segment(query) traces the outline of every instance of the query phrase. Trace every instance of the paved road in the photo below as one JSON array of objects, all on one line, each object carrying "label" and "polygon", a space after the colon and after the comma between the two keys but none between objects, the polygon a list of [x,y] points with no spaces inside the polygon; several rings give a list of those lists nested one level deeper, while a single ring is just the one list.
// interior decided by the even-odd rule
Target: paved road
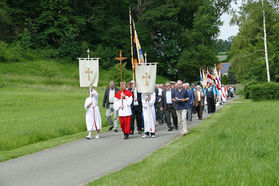
[{"label": "paved road", "polygon": [[[39,186],[43,185],[52,186],[61,186],[82,185],[109,173],[120,169],[130,164],[138,161],[172,141],[181,134],[177,131],[168,132],[166,124],[157,127],[156,138],[152,138],[142,139],[140,134],[132,135],[129,140],[123,140],[123,136],[121,132],[116,133],[112,132],[109,132],[102,134],[100,139],[95,139],[89,140],[83,139],[70,143],[15,159],[0,163],[0,185],[3,186],[17,185],[24,186]],[[200,123],[200,121],[196,119],[196,114],[193,121],[189,127],[191,128]],[[204,113],[204,118],[208,117],[208,115]],[[220,105],[217,109],[221,109]]]}]

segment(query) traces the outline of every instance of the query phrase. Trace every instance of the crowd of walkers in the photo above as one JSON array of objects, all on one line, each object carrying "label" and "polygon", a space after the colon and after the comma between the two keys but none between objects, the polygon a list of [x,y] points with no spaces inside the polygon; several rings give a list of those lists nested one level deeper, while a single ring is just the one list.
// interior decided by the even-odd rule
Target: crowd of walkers
[{"label": "crowd of walkers", "polygon": [[[133,135],[137,131],[138,134],[143,134],[142,137],[146,138],[150,137],[155,138],[156,128],[157,125],[162,125],[166,123],[168,127],[168,131],[179,130],[182,135],[189,133],[188,126],[193,119],[193,115],[197,115],[197,119],[202,120],[204,112],[213,113],[216,111],[216,105],[221,104],[228,99],[232,98],[236,90],[235,87],[230,87],[222,86],[222,91],[217,89],[217,88],[213,82],[204,87],[195,84],[183,83],[180,79],[176,82],[166,82],[165,85],[161,84],[156,85],[154,93],[140,93],[137,88],[135,81],[130,81],[126,87],[126,82],[121,82],[119,90],[111,80],[109,87],[105,91],[102,107],[106,110],[106,116],[109,123],[109,131],[118,132],[118,118],[120,122],[122,131],[124,135],[124,140],[129,139],[129,135]],[[86,121],[88,133],[87,139],[92,139],[92,131],[97,131],[95,138],[99,138],[102,125],[101,118],[98,106],[98,93],[91,88],[90,95],[86,100],[84,106],[87,111],[86,114]]]}]

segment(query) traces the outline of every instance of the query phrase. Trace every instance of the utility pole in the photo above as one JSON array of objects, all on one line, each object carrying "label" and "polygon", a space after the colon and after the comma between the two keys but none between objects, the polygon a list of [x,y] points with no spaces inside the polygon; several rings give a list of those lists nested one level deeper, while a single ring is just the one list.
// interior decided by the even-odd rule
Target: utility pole
[{"label": "utility pole", "polygon": [[266,28],[265,17],[264,4],[264,0],[262,0],[263,16],[263,23],[264,35],[264,39],[265,55],[266,64],[267,72],[267,81],[270,82],[270,74],[269,69],[268,54],[267,47],[266,32]]}]

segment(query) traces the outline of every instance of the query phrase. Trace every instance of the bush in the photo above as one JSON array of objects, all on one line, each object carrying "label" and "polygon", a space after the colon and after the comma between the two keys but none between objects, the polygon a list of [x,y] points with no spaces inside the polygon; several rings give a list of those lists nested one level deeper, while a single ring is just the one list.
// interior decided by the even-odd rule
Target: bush
[{"label": "bush", "polygon": [[[119,63],[117,64],[116,64],[110,68],[109,73],[110,75],[111,73],[111,77],[110,78],[114,81],[116,86],[119,86],[120,84],[120,63]],[[123,63],[122,66],[122,80],[126,82],[128,82],[132,80],[132,71],[127,69],[126,68],[126,64],[128,63]]]},{"label": "bush", "polygon": [[19,44],[16,43],[16,44],[12,46],[13,45],[8,45],[8,44],[2,41],[0,41],[0,61],[9,62],[17,62],[22,60],[23,51],[22,50]]},{"label": "bush", "polygon": [[270,83],[266,82],[267,83],[261,83],[255,84],[250,87],[250,98],[254,100],[254,101],[269,100],[279,100],[279,83],[271,82]]},{"label": "bush", "polygon": [[41,72],[43,76],[47,77],[49,82],[50,82],[52,77],[56,76],[58,72],[58,69],[54,62],[42,62],[40,65]]},{"label": "bush", "polygon": [[252,86],[258,83],[258,81],[248,81],[244,83],[244,95],[246,99],[249,99],[250,97],[250,92],[251,86]]}]

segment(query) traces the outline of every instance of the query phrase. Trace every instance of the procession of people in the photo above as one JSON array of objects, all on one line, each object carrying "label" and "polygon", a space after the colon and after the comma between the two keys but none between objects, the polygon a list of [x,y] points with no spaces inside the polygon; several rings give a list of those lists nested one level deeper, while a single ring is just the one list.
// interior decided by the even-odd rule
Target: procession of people
[{"label": "procession of people", "polygon": [[[194,82],[191,88],[189,83],[183,83],[180,79],[175,83],[166,82],[165,87],[161,84],[157,85],[152,93],[140,93],[137,88],[136,82],[134,81],[129,82],[129,87],[126,87],[126,82],[120,82],[120,90],[115,86],[113,81],[111,81],[109,86],[105,91],[102,108],[106,110],[106,115],[109,125],[108,131],[111,131],[118,132],[118,118],[125,140],[129,139],[129,135],[134,135],[135,131],[139,134],[143,134],[141,138],[146,138],[150,137],[155,138],[156,128],[157,125],[162,125],[166,123],[168,127],[167,131],[179,130],[182,136],[189,133],[189,126],[194,118],[193,115],[197,115],[197,120],[202,120],[205,110],[209,114],[215,113],[216,108],[216,104],[223,104],[227,99],[232,98],[235,91],[235,87],[227,87],[223,85],[222,88],[227,91],[218,91],[214,82],[209,83],[207,87],[203,87],[199,82],[197,86]],[[91,87],[89,96],[86,100],[84,106],[86,110],[86,123],[88,134],[85,138],[92,139],[92,132],[96,131],[97,133],[95,137],[96,139],[100,138],[100,131],[102,127],[102,122],[98,104],[98,93]]]}]

